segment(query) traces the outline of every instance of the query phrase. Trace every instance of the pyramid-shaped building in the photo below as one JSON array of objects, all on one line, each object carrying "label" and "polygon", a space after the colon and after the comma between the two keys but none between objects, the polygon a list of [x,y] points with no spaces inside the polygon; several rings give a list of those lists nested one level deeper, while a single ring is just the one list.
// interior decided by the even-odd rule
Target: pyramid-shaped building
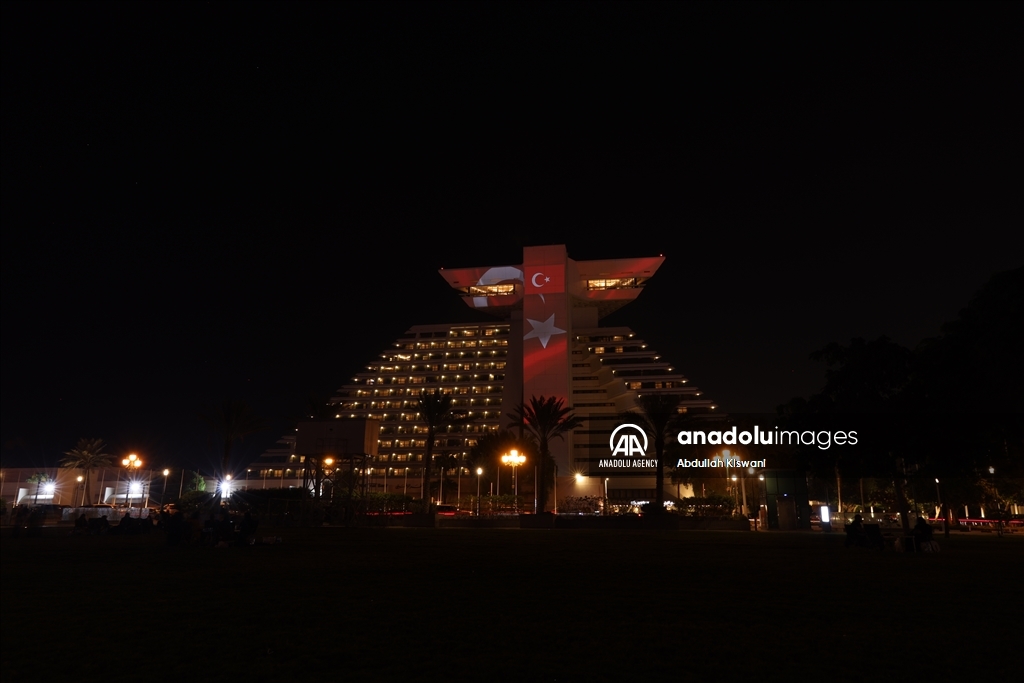
[{"label": "pyramid-shaped building", "polygon": [[[601,319],[635,299],[665,260],[661,257],[576,261],[568,257],[565,245],[525,247],[522,264],[441,270],[441,275],[470,307],[494,316],[491,322],[414,326],[360,370],[331,400],[337,418],[370,418],[380,422],[378,452],[366,459],[369,489],[418,497],[427,428],[416,407],[420,392],[436,390],[453,395],[455,408],[476,418],[470,423],[453,426],[435,439],[434,453],[455,456],[467,492],[475,489],[475,476],[468,468],[467,458],[480,437],[511,426],[510,413],[526,398],[556,396],[585,421],[565,439],[550,444],[557,469],[555,502],[566,496],[606,497],[614,505],[654,499],[654,470],[610,471],[601,466],[611,453],[609,439],[623,412],[634,409],[639,392],[678,395],[681,410],[704,412],[717,409],[682,373],[628,327],[601,327]],[[259,476],[286,479],[301,475],[301,456],[294,453],[294,438],[286,438],[254,464]],[[665,498],[674,499],[678,489],[672,485]]]}]

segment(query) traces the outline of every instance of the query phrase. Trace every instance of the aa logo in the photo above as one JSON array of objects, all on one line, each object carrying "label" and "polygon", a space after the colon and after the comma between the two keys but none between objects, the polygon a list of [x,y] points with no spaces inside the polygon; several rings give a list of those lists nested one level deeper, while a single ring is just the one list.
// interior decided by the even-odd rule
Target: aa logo
[{"label": "aa logo", "polygon": [[[648,438],[645,432],[635,424],[624,424],[617,427],[612,433],[609,440],[609,447],[613,457],[619,455],[630,457],[644,457],[648,446]],[[621,430],[632,430],[624,432],[620,435]],[[642,447],[638,435],[642,438]]]}]

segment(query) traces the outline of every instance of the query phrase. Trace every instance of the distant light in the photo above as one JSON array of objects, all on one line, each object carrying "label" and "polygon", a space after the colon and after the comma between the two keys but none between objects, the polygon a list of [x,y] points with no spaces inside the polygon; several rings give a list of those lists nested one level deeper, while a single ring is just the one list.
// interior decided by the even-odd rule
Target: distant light
[{"label": "distant light", "polygon": [[828,505],[823,505],[820,507],[821,513],[821,523],[830,523],[830,513]]},{"label": "distant light", "polygon": [[164,469],[163,472],[163,474],[165,477],[169,475],[170,471],[169,469]]},{"label": "distant light", "polygon": [[44,493],[51,494],[53,494],[55,490],[55,485],[52,483],[48,483],[43,486]]}]

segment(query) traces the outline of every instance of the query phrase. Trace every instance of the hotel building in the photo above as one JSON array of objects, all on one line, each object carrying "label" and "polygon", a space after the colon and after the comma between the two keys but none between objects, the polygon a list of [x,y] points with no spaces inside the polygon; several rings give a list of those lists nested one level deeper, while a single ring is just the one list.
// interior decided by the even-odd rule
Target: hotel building
[{"label": "hotel building", "polygon": [[[526,247],[520,265],[444,269],[439,272],[468,306],[493,318],[490,322],[414,326],[364,366],[330,399],[337,419],[369,418],[380,422],[378,447],[365,461],[370,490],[418,496],[428,427],[416,410],[417,399],[423,390],[438,390],[453,395],[455,408],[477,418],[436,437],[433,454],[454,456],[460,463],[460,485],[475,493],[475,477],[466,467],[466,459],[481,436],[512,426],[508,414],[526,398],[557,396],[585,423],[551,446],[558,472],[556,496],[606,496],[613,504],[654,498],[654,472],[615,477],[598,470],[599,460],[610,457],[609,438],[622,413],[635,408],[638,393],[662,393],[677,396],[684,411],[713,411],[717,408],[679,369],[629,327],[601,327],[602,318],[634,300],[665,260],[661,257],[577,261],[569,258],[564,245]],[[250,466],[253,480],[290,485],[301,479],[305,454],[295,452],[295,436],[287,436]],[[666,500],[693,494],[666,483]]]}]

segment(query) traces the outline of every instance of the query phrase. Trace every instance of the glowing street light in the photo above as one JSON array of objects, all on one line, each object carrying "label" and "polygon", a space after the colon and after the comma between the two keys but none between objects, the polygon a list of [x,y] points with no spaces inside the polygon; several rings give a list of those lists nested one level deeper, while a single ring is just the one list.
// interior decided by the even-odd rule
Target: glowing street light
[{"label": "glowing street light", "polygon": [[166,504],[166,494],[167,478],[170,473],[169,469],[165,468],[162,472],[164,478],[162,491],[161,498],[161,508]]},{"label": "glowing street light", "polygon": [[476,470],[478,480],[477,499],[477,516],[480,517],[481,499],[480,478],[482,474],[483,470],[480,466]]},{"label": "glowing street light", "polygon": [[81,501],[80,505],[84,507],[84,487],[83,485],[84,477],[80,475],[77,478],[78,485],[81,490]]},{"label": "glowing street light", "polygon": [[518,497],[518,482],[516,474],[516,468],[524,463],[526,459],[523,455],[519,454],[516,449],[512,449],[509,454],[502,455],[501,460],[503,464],[511,466],[513,471],[514,487],[514,494]]},{"label": "glowing street light", "polygon": [[131,505],[132,482],[131,480],[132,472],[137,472],[142,465],[142,461],[136,454],[132,453],[122,460],[122,464],[126,469],[126,478],[128,479],[126,489],[126,497],[129,508]]}]

